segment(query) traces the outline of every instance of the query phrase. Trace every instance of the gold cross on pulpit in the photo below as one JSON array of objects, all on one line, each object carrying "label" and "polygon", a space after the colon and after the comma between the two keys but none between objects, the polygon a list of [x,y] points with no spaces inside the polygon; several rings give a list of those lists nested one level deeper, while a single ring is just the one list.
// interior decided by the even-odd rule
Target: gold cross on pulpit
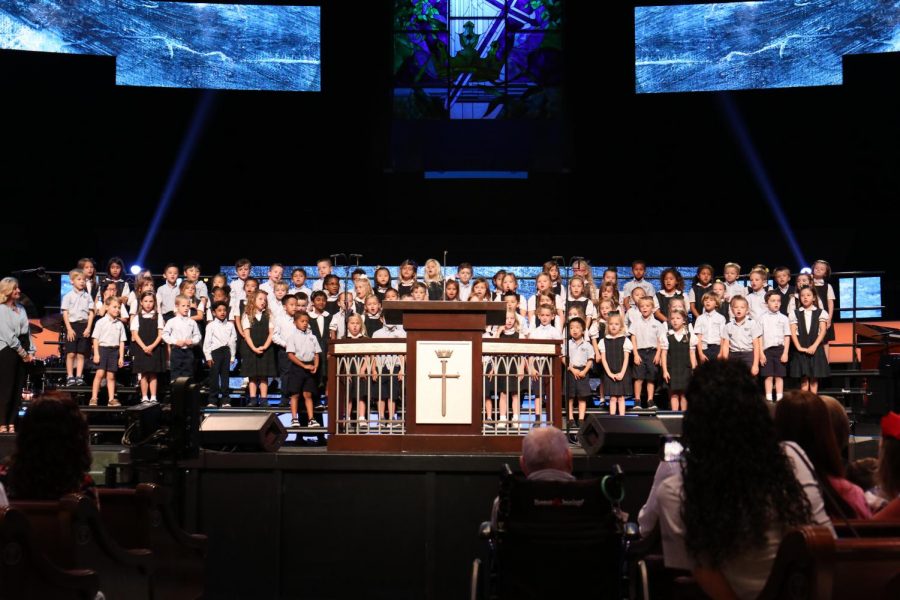
[{"label": "gold cross on pulpit", "polygon": [[447,363],[453,352],[452,350],[436,350],[435,352],[442,365],[442,373],[438,375],[428,373],[429,379],[441,379],[442,387],[442,417],[446,417],[447,383],[447,379],[455,379],[461,376],[458,374],[447,374]]}]

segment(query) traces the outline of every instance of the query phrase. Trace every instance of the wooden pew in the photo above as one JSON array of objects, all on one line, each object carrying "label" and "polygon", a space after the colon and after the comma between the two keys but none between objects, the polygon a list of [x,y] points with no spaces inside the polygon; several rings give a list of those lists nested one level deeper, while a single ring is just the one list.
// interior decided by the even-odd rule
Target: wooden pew
[{"label": "wooden pew", "polygon": [[5,600],[28,598],[39,598],[43,600],[94,600],[99,587],[99,578],[94,571],[85,569],[73,570],[64,570],[51,563],[36,546],[27,517],[20,511],[10,507],[0,507],[0,599]]},{"label": "wooden pew", "polygon": [[79,494],[70,494],[57,501],[30,501],[18,500],[11,502],[11,506],[20,511],[28,518],[37,546],[52,562],[66,569],[93,569],[99,578],[100,590],[107,600],[153,598],[152,580],[153,558],[151,550],[141,548],[125,549],[112,539],[103,525],[95,503],[90,499]]},{"label": "wooden pew", "polygon": [[207,545],[206,535],[186,533],[178,524],[171,508],[171,493],[167,488],[145,483],[133,488],[98,488],[100,495],[101,519],[112,537],[124,547],[147,547],[153,552],[155,565],[154,576],[154,589],[158,598],[177,600],[193,600],[203,596]]},{"label": "wooden pew", "polygon": [[[781,542],[769,577],[757,600],[853,600],[859,598],[866,600],[894,600],[900,597],[900,537],[835,538],[825,527],[807,526],[789,532]],[[691,577],[678,577],[675,582],[674,598],[696,600],[708,598]]]},{"label": "wooden pew", "polygon": [[884,521],[851,519],[845,522],[837,520],[833,521],[836,532],[839,538],[855,538],[854,531],[862,538],[900,538],[900,521]]},{"label": "wooden pew", "polygon": [[805,598],[820,600],[840,600],[846,598],[864,598],[868,600],[884,600],[898,597],[900,580],[897,576],[900,571],[900,538],[835,538],[827,528],[808,526],[790,532],[782,541],[767,583],[758,599],[763,600],[788,598],[793,599]]}]

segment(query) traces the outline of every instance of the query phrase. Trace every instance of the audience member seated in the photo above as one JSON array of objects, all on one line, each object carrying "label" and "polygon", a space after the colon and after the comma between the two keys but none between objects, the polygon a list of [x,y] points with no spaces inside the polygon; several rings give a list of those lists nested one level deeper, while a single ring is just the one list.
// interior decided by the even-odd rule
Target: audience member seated
[{"label": "audience member seated", "polygon": [[[535,428],[523,438],[522,451],[520,458],[520,466],[527,479],[537,481],[572,481],[576,479],[572,474],[572,456],[566,436],[562,431],[552,426]],[[495,498],[493,505],[491,520],[492,526],[496,528],[499,498]]]},{"label": "audience member seated", "polygon": [[826,403],[811,391],[795,390],[789,392],[776,404],[775,423],[778,440],[796,442],[808,456],[823,492],[826,511],[832,519],[870,519],[872,515],[861,488],[847,480],[838,442],[835,437],[833,424]]},{"label": "audience member seated", "polygon": [[847,479],[851,482],[863,489],[866,501],[873,515],[885,507],[887,501],[883,496],[880,488],[878,484],[878,474],[879,462],[877,458],[871,457],[867,457],[852,461],[847,467]]},{"label": "audience member seated", "polygon": [[900,520],[900,414],[891,412],[882,418],[881,424],[882,432],[881,448],[879,456],[878,479],[881,493],[888,502],[886,506],[874,516],[876,520]]},{"label": "audience member seated", "polygon": [[57,500],[67,493],[80,493],[96,500],[97,496],[94,483],[88,472],[92,462],[87,421],[69,395],[61,392],[51,392],[34,401],[21,419],[16,439],[16,448],[8,464],[0,466],[0,480],[11,499],[34,500]]},{"label": "audience member seated", "polygon": [[659,523],[666,567],[689,570],[705,593],[714,598],[755,598],[765,584],[781,540],[790,528],[806,524],[831,526],[815,477],[805,463],[809,461],[800,447],[792,442],[778,443],[771,415],[757,388],[756,381],[742,364],[728,361],[711,361],[697,368],[687,390],[688,408],[684,418],[682,442],[685,448],[681,463],[661,464],[647,505],[642,510],[641,525],[643,531]]},{"label": "audience member seated", "polygon": [[842,403],[832,396],[824,395],[818,396],[825,404],[827,408],[835,439],[837,443],[842,460],[846,464],[849,455],[850,421],[847,412]]}]

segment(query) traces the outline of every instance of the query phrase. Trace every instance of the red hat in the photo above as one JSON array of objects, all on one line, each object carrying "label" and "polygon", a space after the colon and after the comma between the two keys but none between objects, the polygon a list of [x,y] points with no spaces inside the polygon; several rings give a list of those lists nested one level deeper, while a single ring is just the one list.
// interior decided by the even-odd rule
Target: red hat
[{"label": "red hat", "polygon": [[900,440],[900,414],[893,412],[889,412],[881,420],[882,437],[889,437],[895,439]]}]

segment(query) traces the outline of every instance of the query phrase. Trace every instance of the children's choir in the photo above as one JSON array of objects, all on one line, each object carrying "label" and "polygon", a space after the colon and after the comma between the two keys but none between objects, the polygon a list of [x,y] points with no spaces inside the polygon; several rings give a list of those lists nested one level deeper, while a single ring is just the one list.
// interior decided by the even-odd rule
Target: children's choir
[{"label": "children's choir", "polygon": [[[676,268],[662,270],[659,291],[645,278],[646,262],[634,260],[631,279],[620,286],[615,268],[608,268],[598,284],[587,261],[578,259],[565,279],[557,262],[549,260],[535,280],[536,294],[527,298],[519,290],[516,274],[500,270],[492,280],[475,276],[471,263],[461,263],[455,275],[446,278],[438,260],[426,260],[421,282],[415,260],[402,261],[395,281],[386,267],[377,267],[371,282],[363,269],[355,269],[346,291],[329,258],[317,261],[318,277],[309,288],[305,269],[293,268],[287,281],[283,264],[272,264],[263,283],[251,276],[251,262],[243,257],[235,263],[236,278],[229,282],[222,272],[204,281],[198,263],[166,264],[160,286],[143,270],[131,285],[122,278],[123,262],[115,257],[107,263],[107,275],[99,280],[94,260],[82,259],[69,275],[73,287],[62,300],[68,386],[83,385],[86,356],[96,368],[90,403],[96,405],[100,388],[105,384],[110,405],[115,406],[115,373],[123,364],[126,342],[131,342],[132,370],[140,375],[142,402],[157,402],[157,377],[168,370],[171,378],[197,376],[199,362],[208,367],[209,406],[229,406],[229,373],[237,361],[240,376],[249,379],[249,403],[268,404],[268,384],[277,377],[298,425],[298,401],[303,396],[309,425],[318,425],[313,416],[313,396],[324,391],[329,341],[344,338],[403,336],[402,328],[385,324],[381,304],[386,300],[502,301],[508,305],[506,325],[488,328],[485,336],[563,340],[569,420],[583,419],[593,371],[600,382],[597,394],[609,400],[610,414],[624,414],[626,395],[653,408],[656,388],[666,385],[672,410],[685,410],[691,373],[698,364],[714,359],[736,359],[761,378],[767,400],[781,400],[786,375],[800,379],[802,388],[817,391],[819,380],[830,374],[826,350],[834,335],[832,321],[835,299],[829,263],[820,260],[791,283],[791,270],[776,267],[771,288],[769,270],[760,264],[751,269],[745,287],[738,263],[726,262],[719,280],[710,264],[700,265],[689,284]],[[529,375],[528,363],[504,365],[504,373],[489,373],[488,408],[495,399],[505,422],[508,395],[517,416],[521,399],[503,384],[508,374]],[[380,357],[371,374],[382,374],[389,405],[398,400],[404,362],[397,357]],[[0,348],[16,347],[11,332],[0,331]],[[395,409],[380,402],[379,411]]]}]

